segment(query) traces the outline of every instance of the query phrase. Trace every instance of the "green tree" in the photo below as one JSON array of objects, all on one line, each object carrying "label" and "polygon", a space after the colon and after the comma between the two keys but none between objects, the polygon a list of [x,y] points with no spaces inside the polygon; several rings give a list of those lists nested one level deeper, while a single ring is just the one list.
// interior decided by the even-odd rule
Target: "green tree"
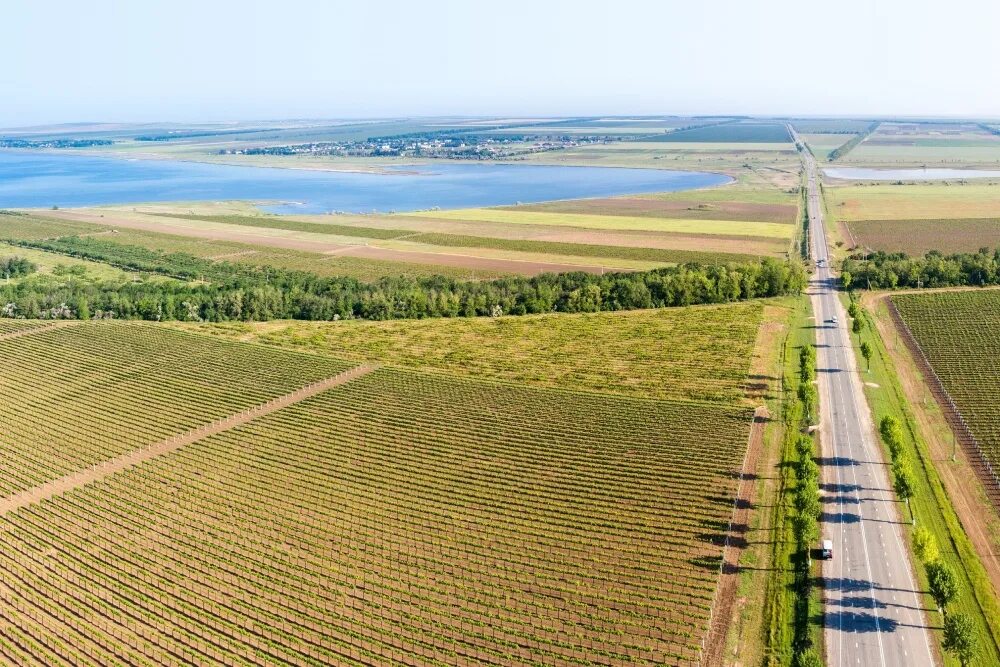
[{"label": "green tree", "polygon": [[806,419],[812,421],[813,414],[818,400],[816,388],[811,384],[800,384],[798,391],[798,397],[802,404]]},{"label": "green tree", "polygon": [[909,500],[913,497],[914,493],[913,475],[908,462],[904,457],[900,456],[895,459],[892,465],[893,479],[893,487],[898,497],[906,502],[907,507],[910,511],[912,520],[913,516],[912,510]]},{"label": "green tree", "polygon": [[852,332],[860,336],[864,326],[861,318],[855,318],[852,323]]},{"label": "green tree", "polygon": [[937,560],[926,565],[926,570],[931,594],[939,610],[943,611],[949,603],[953,601],[957,595],[958,591],[957,579],[952,568],[941,560]]},{"label": "green tree", "polygon": [[959,661],[963,667],[970,664],[975,658],[978,651],[978,638],[971,620],[965,615],[961,613],[947,615],[944,624],[944,637],[943,646],[945,650],[953,654]]},{"label": "green tree", "polygon": [[848,314],[851,318],[856,319],[858,318],[859,314],[857,303],[853,300],[849,305],[848,310]]},{"label": "green tree", "polygon": [[824,665],[822,658],[814,648],[808,648],[796,654],[795,661],[795,667],[823,667]]},{"label": "green tree", "polygon": [[861,343],[860,350],[862,355],[866,361],[867,365],[867,369],[870,373],[870,364],[873,352],[871,345],[866,341]]},{"label": "green tree", "polygon": [[919,527],[914,530],[913,535],[914,552],[922,563],[930,563],[936,561],[939,557],[939,550],[934,536],[927,528]]},{"label": "green tree", "polygon": [[853,280],[852,274],[848,271],[843,271],[841,274],[841,283],[845,289],[850,289],[852,284]]}]

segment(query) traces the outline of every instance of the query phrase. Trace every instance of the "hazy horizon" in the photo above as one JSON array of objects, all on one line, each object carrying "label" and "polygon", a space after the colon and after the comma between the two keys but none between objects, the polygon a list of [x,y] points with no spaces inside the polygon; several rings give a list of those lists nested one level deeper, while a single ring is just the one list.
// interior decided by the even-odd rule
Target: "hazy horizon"
[{"label": "hazy horizon", "polygon": [[501,16],[480,6],[455,1],[338,3],[291,1],[130,3],[103,0],[82,4],[61,0],[45,0],[6,8],[11,29],[0,47],[4,62],[17,64],[0,70],[0,87],[6,102],[0,109],[0,127],[10,128],[78,122],[179,123],[267,119],[319,119],[465,116],[738,115],[916,117],[1000,117],[1000,91],[989,85],[992,64],[1000,59],[1000,46],[991,33],[1000,20],[1000,5],[961,1],[944,6],[924,0],[849,0],[832,8],[779,0],[760,4],[729,0],[703,5],[626,0],[614,4],[614,12],[595,2],[508,2]]}]

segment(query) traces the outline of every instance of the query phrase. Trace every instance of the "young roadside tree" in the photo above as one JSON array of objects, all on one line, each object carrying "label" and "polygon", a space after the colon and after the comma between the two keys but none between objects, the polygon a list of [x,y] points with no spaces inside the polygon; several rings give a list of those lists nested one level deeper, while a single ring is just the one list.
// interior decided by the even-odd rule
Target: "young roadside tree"
[{"label": "young roadside tree", "polygon": [[867,364],[867,369],[870,373],[870,364],[873,352],[871,345],[866,341],[861,343],[860,349],[861,353],[865,360]]},{"label": "young roadside tree", "polygon": [[944,635],[943,648],[954,655],[963,667],[972,663],[978,651],[978,637],[971,621],[966,615],[959,613],[947,615],[944,624]]},{"label": "young roadside tree", "polygon": [[854,319],[852,323],[852,330],[855,334],[860,336],[861,332],[862,332],[864,327],[862,319],[860,317]]},{"label": "young roadside tree", "polygon": [[926,570],[931,594],[942,614],[949,603],[954,600],[958,592],[957,581],[953,569],[941,560],[937,560],[926,565]]},{"label": "young roadside tree", "polygon": [[915,553],[922,563],[930,563],[936,561],[939,557],[939,548],[933,535],[927,528],[919,527],[913,531],[913,541]]},{"label": "young roadside tree", "polygon": [[853,277],[849,271],[843,271],[841,275],[841,283],[845,289],[850,289],[853,281]]},{"label": "young roadside tree", "polygon": [[848,310],[848,315],[853,319],[857,319],[859,314],[858,307],[856,302],[852,301],[849,305]]},{"label": "young roadside tree", "polygon": [[915,520],[909,500],[914,496],[913,476],[908,462],[904,457],[900,456],[895,459],[892,465],[892,470],[894,479],[893,484],[894,490],[900,499],[904,500],[911,515],[911,520]]},{"label": "young roadside tree", "polygon": [[802,404],[805,415],[807,420],[812,421],[813,415],[817,401],[817,392],[815,387],[811,384],[800,384],[798,390],[798,397]]}]

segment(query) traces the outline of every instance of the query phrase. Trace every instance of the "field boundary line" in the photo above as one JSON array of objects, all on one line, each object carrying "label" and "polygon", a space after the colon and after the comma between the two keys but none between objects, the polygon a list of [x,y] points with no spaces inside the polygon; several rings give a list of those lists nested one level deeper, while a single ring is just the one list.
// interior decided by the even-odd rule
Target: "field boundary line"
[{"label": "field boundary line", "polygon": [[18,338],[24,336],[47,331],[67,326],[79,324],[79,321],[67,320],[61,320],[36,327],[31,327],[2,334],[0,334],[0,341],[4,341]]},{"label": "field boundary line", "polygon": [[312,383],[286,394],[190,430],[101,462],[84,469],[0,499],[0,516],[46,500],[113,475],[179,449],[200,440],[232,429],[314,396],[328,389],[345,384],[374,371],[378,366],[374,364],[361,364],[335,375]]}]

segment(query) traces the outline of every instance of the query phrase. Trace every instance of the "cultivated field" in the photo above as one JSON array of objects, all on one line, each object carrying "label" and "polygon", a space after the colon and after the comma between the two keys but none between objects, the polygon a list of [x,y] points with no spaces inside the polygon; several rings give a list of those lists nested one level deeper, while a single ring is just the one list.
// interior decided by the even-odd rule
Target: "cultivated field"
[{"label": "cultivated field", "polygon": [[176,326],[240,340],[247,340],[350,359],[522,383],[535,386],[602,391],[645,397],[738,401],[745,392],[747,365],[761,321],[762,304],[755,302],[709,307],[570,315],[552,315],[481,319],[319,323],[301,322],[276,322],[253,324],[193,325],[180,323]]},{"label": "cultivated field", "polygon": [[900,251],[919,256],[931,250],[946,252],[971,252],[983,247],[1000,247],[1000,182],[989,181],[961,184],[855,185],[825,187],[825,194],[831,214],[847,225],[851,236],[859,245],[887,251]]},{"label": "cultivated field", "polygon": [[1000,247],[1000,218],[991,218],[924,220],[873,220],[851,222],[848,226],[857,244],[864,247],[892,252],[903,252],[912,256],[921,256],[934,249],[945,253],[975,252],[984,247],[995,248]]},{"label": "cultivated field", "polygon": [[1000,138],[974,123],[882,123],[878,130],[839,161],[846,165],[854,165],[880,167],[917,167],[928,166],[951,167],[981,167],[988,168],[1000,166]]},{"label": "cultivated field", "polygon": [[996,334],[1000,318],[1000,291],[988,290],[893,296],[893,302],[989,459],[995,467],[1000,465],[1000,397],[997,380],[1000,375],[1000,338]]},{"label": "cultivated field", "polygon": [[[345,363],[261,347],[241,345],[147,325],[96,323],[49,323],[29,335],[0,338],[0,352],[4,360],[4,371],[0,376],[0,430],[0,456],[6,461],[0,474],[0,495],[9,495],[239,411],[345,369]],[[0,319],[0,332],[31,325],[19,321]]]},{"label": "cultivated field", "polygon": [[737,236],[755,236],[767,238],[790,238],[795,230],[794,226],[780,223],[755,222],[732,220],[677,218],[654,218],[647,216],[598,215],[574,213],[556,213],[502,209],[458,209],[460,210],[433,211],[408,215],[423,217],[474,222],[494,222],[508,224],[520,224],[575,227],[586,229],[671,232]]},{"label": "cultivated field", "polygon": [[[5,466],[0,475],[0,565],[7,574],[0,587],[6,610],[0,632],[0,660],[18,664],[415,664],[695,664],[716,603],[721,553],[750,431],[752,407],[744,397],[764,307],[762,303],[671,310],[469,321],[208,327],[226,336],[258,339],[272,345],[252,344],[137,323],[40,323],[0,319]],[[383,368],[356,366],[361,360],[380,360]]]}]

